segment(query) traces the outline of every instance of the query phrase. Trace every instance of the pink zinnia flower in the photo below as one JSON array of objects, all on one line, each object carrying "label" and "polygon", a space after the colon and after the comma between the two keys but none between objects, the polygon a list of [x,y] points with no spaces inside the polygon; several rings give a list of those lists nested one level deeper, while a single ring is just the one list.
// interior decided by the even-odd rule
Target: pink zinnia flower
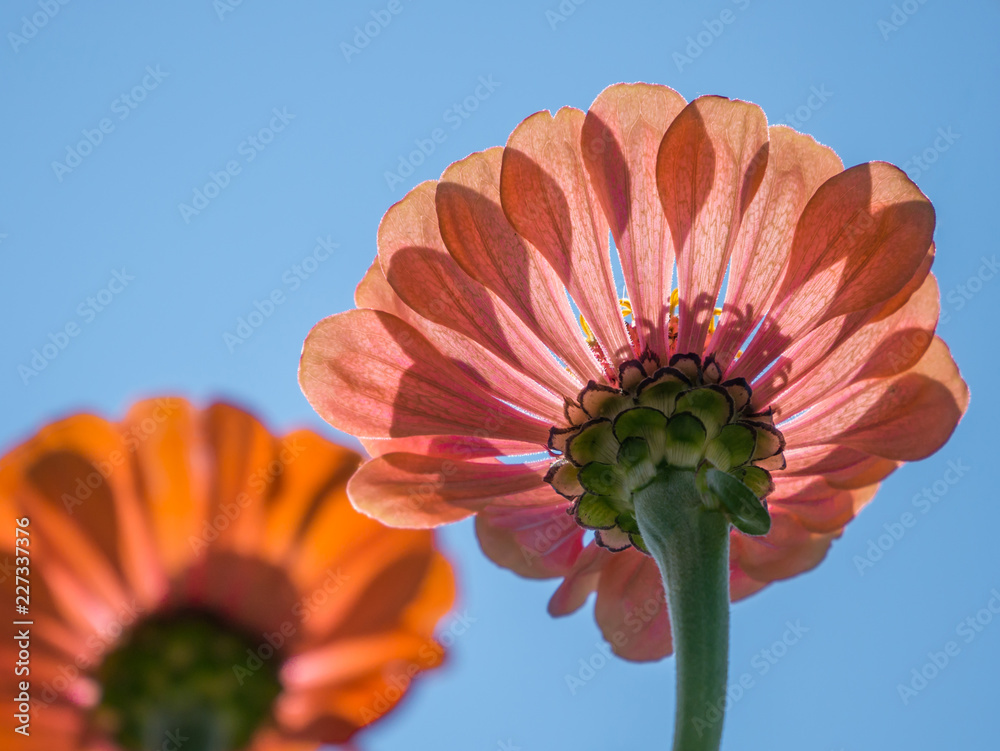
[{"label": "pink zinnia flower", "polygon": [[[596,590],[596,621],[619,655],[636,661],[660,658],[673,649],[661,578],[629,508],[616,500],[625,473],[583,476],[588,466],[614,467],[631,438],[655,433],[645,421],[659,414],[676,442],[665,449],[670,464],[715,471],[713,483],[734,477],[767,502],[771,526],[764,537],[730,531],[730,590],[733,601],[816,566],[834,540],[900,463],[922,459],[944,445],[968,405],[968,391],[945,343],[935,335],[940,297],[932,274],[934,208],[900,169],[880,161],[845,169],[834,151],[785,126],[769,126],[759,106],[707,95],[688,103],[669,87],[623,83],[604,90],[586,113],[570,108],[534,114],[517,127],[504,146],[471,155],[416,188],[386,213],[378,232],[378,257],[356,290],[357,309],[321,320],[305,342],[299,380],[310,403],[331,425],[360,437],[372,456],[348,484],[354,506],[394,527],[430,527],[475,515],[477,535],[487,556],[526,577],[563,579],[548,607],[555,616],[573,612]],[[763,522],[727,508],[737,526],[758,533]],[[608,233],[620,262],[626,294],[617,293]],[[640,608],[647,624],[637,635],[625,624]]]}]

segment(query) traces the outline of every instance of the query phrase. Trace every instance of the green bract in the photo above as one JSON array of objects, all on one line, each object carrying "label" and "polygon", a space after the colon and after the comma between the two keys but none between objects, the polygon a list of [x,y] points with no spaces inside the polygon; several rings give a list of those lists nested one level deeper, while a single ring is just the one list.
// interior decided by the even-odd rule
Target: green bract
[{"label": "green bract", "polygon": [[580,526],[596,530],[597,543],[614,551],[633,546],[648,553],[639,531],[632,497],[665,472],[691,472],[705,509],[721,512],[739,531],[754,535],[766,534],[771,525],[764,500],[774,487],[768,470],[784,468],[784,438],[774,426],[770,410],[754,412],[751,387],[741,378],[721,382],[721,373],[711,356],[703,363],[697,354],[678,354],[663,368],[654,355],[626,362],[619,369],[616,387],[589,382],[576,401],[566,403],[567,425],[550,430],[549,450],[562,456],[554,462],[545,478],[558,493],[574,501],[573,513]]}]

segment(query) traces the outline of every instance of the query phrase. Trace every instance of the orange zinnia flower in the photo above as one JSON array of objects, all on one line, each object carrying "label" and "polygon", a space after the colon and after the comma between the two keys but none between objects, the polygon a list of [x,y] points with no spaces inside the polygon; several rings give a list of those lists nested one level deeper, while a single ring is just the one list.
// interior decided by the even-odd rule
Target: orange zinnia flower
[{"label": "orange zinnia flower", "polygon": [[5,519],[3,592],[7,608],[27,606],[2,626],[0,693],[14,702],[24,749],[238,749],[300,751],[349,740],[357,730],[391,709],[417,673],[438,666],[444,651],[430,638],[437,622],[455,597],[451,569],[428,532],[391,530],[355,512],[344,488],[360,457],[304,429],[277,439],[247,412],[221,403],[199,412],[183,400],[170,398],[138,402],[120,424],[82,413],[50,425],[0,460],[0,516]]},{"label": "orange zinnia flower", "polygon": [[[374,458],[362,466],[347,490],[355,507],[393,526],[430,527],[476,514],[476,532],[487,556],[526,577],[563,577],[549,607],[556,616],[574,611],[596,590],[596,620],[619,655],[638,660],[659,658],[673,649],[661,579],[629,498],[658,466],[689,468],[709,508],[748,488],[768,505],[725,509],[728,520],[756,537],[732,528],[728,551],[731,598],[738,599],[815,566],[889,473],[942,447],[967,407],[969,393],[944,342],[935,336],[940,297],[932,274],[934,214],[931,204],[900,169],[880,161],[845,169],[834,151],[785,126],[769,126],[757,105],[707,95],[688,103],[669,87],[622,83],[604,90],[586,113],[570,108],[534,114],[514,129],[505,146],[470,155],[416,188],[387,212],[378,230],[378,257],[356,290],[356,309],[320,321],[305,341],[299,383],[313,407],[330,424],[361,437]],[[624,276],[625,300],[616,291],[609,232]],[[638,445],[639,460],[624,456]]]}]

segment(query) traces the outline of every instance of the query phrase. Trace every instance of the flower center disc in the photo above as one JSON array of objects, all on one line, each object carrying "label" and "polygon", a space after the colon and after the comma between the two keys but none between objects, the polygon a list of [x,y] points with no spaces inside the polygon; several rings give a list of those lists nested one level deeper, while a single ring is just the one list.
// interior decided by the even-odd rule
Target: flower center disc
[{"label": "flower center disc", "polygon": [[575,502],[572,511],[579,525],[597,531],[597,543],[616,551],[632,546],[648,553],[640,534],[632,496],[665,471],[688,471],[696,475],[706,507],[721,509],[740,530],[760,535],[766,508],[754,503],[740,505],[732,491],[734,479],[761,501],[774,489],[769,470],[784,469],[784,438],[775,426],[770,409],[756,413],[751,406],[752,390],[744,378],[721,382],[721,371],[710,355],[703,363],[698,354],[676,354],[664,368],[655,355],[647,354],[640,359],[627,361],[618,368],[617,388],[590,382],[581,392],[576,402],[566,402],[567,427],[552,427],[548,448],[563,455],[552,464],[546,478],[556,491]]},{"label": "flower center disc", "polygon": [[235,667],[247,664],[248,652],[255,656],[261,644],[211,616],[199,613],[184,613],[153,619],[140,623],[124,643],[106,657],[97,674],[103,689],[102,701],[95,711],[95,724],[125,748],[134,751],[177,747],[189,751],[236,751],[247,747],[256,729],[270,718],[272,705],[281,688],[278,676],[279,659],[251,661],[262,666],[251,674],[238,676]]}]

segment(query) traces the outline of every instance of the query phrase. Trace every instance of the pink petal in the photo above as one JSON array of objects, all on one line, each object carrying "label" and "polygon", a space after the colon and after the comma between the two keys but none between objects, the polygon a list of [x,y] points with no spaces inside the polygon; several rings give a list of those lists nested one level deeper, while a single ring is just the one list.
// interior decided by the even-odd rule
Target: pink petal
[{"label": "pink petal", "polygon": [[360,441],[370,456],[375,457],[385,454],[401,452],[462,459],[472,459],[485,457],[527,455],[540,452],[537,444],[458,435],[437,436],[436,435],[386,439],[368,438]]},{"label": "pink petal", "polygon": [[765,115],[757,105],[706,95],[694,100],[673,120],[660,145],[657,166],[657,183],[676,251],[680,301],[679,328],[676,351],[682,353],[702,351],[726,269],[742,221],[763,179],[767,162],[768,134]]},{"label": "pink petal", "polygon": [[544,257],[512,228],[500,206],[500,177],[503,148],[497,147],[470,156],[449,166],[438,184],[435,197],[441,235],[454,260],[470,276],[494,292],[549,349],[575,372],[582,382],[601,378],[603,373],[584,339],[571,310],[562,283]]},{"label": "pink petal", "polygon": [[615,654],[626,659],[637,661],[657,660],[672,652],[672,640],[666,600],[661,575],[653,558],[632,548],[613,555],[604,566],[598,583],[595,616],[605,638],[610,643]]},{"label": "pink petal", "polygon": [[540,382],[557,394],[573,393],[581,384],[553,359],[547,349],[529,329],[496,295],[466,274],[449,254],[440,235],[435,204],[436,183],[429,181],[416,187],[387,211],[380,225],[378,234],[379,262],[389,284],[405,304],[424,318],[461,334],[493,353],[529,380]]},{"label": "pink petal", "polygon": [[620,310],[612,272],[608,245],[609,231],[596,195],[586,175],[580,145],[584,113],[565,106],[554,117],[545,110],[525,119],[510,136],[503,154],[500,189],[503,209],[514,228],[543,254],[571,295],[609,360],[619,362],[632,356],[632,349]]},{"label": "pink petal", "polygon": [[841,161],[831,149],[818,143],[810,136],[801,134],[785,126],[770,126],[769,131],[769,150],[765,177],[740,226],[733,250],[725,301],[719,327],[709,345],[723,371],[727,369],[738,349],[762,318],[772,301],[787,263],[798,218],[809,199],[821,184],[844,168]]},{"label": "pink petal", "polygon": [[546,444],[550,424],[520,412],[489,395],[484,386],[473,381],[414,328],[393,315],[373,310],[353,310],[326,318],[316,325],[306,339],[300,364],[299,383],[312,407],[328,422],[347,433],[369,437],[467,434]]},{"label": "pink petal", "polygon": [[873,497],[878,488],[878,483],[851,490],[831,487],[822,476],[785,478],[780,476],[775,478],[775,490],[768,498],[769,509],[780,508],[793,516],[803,528],[811,532],[827,533],[840,531]]},{"label": "pink petal", "polygon": [[[889,316],[875,320],[861,327],[846,340],[839,339],[822,360],[790,387],[776,394],[774,381],[764,382],[759,402],[773,405],[776,415],[785,418],[796,414],[833,393],[843,385],[867,378],[894,376],[910,368],[918,362],[933,340],[940,309],[938,288],[934,277],[929,275],[919,291],[902,307]],[[758,397],[758,386],[754,384],[755,402]]]},{"label": "pink petal", "polygon": [[485,508],[489,504],[539,507],[560,505],[563,501],[544,480],[548,462],[533,464],[504,464],[494,460],[465,461],[411,454],[395,453],[380,456],[362,465],[349,482],[348,493],[355,508],[389,526],[427,528],[459,520]]},{"label": "pink petal", "polygon": [[[825,321],[789,347],[770,367],[753,382],[754,402],[758,409],[766,409],[778,395],[812,381],[812,373],[818,366],[836,367],[841,357],[831,358],[833,351],[853,339],[862,328],[870,324],[875,327],[844,348],[842,366],[848,368],[857,364],[856,359],[864,354],[862,343],[871,340],[873,334],[886,329],[886,319],[901,311],[928,280],[930,266],[933,260],[933,252],[929,252],[914,276],[900,292],[887,300],[863,310]],[[931,340],[928,335],[925,341],[914,352],[912,345],[906,347],[907,353],[905,357],[894,356],[898,367],[907,368],[917,360]],[[926,320],[936,302],[929,302],[926,291],[919,299],[919,307],[913,310],[917,319]],[[906,314],[901,314],[896,320],[906,324]],[[844,372],[842,382],[846,383],[851,373]],[[930,324],[932,331],[937,320],[934,312],[934,320]],[[785,416],[796,414],[785,410]],[[735,371],[743,366],[738,362]]]},{"label": "pink petal", "polygon": [[838,535],[832,533],[824,534],[811,532],[804,528],[796,516],[783,508],[776,507],[771,509],[772,526],[769,533],[762,537],[752,537],[744,535],[732,535],[731,540],[731,557],[742,570],[755,580],[765,582],[789,578],[814,568],[824,558],[833,538]]},{"label": "pink petal", "polygon": [[400,300],[386,280],[377,260],[370,268],[356,289],[355,300],[359,307],[391,313],[415,328],[442,354],[453,362],[487,391],[553,425],[565,423],[564,399],[557,396],[479,344],[453,329],[434,323],[419,315]]},{"label": "pink petal", "polygon": [[936,336],[927,351],[913,368],[898,376],[865,380],[853,384],[815,405],[809,412],[781,428],[789,446],[806,446],[824,443],[835,443],[889,459],[912,461],[924,458],[937,450],[950,436],[968,405],[968,388],[962,379],[946,345]]},{"label": "pink petal", "polygon": [[579,609],[591,593],[596,591],[603,567],[614,554],[592,542],[586,546],[578,557],[572,569],[551,597],[548,607],[549,614],[556,617],[567,615]]},{"label": "pink petal", "polygon": [[648,346],[660,355],[667,356],[665,331],[669,320],[668,303],[674,255],[669,226],[659,201],[656,183],[656,169],[658,149],[668,126],[687,103],[678,93],[665,86],[638,83],[611,85],[600,94],[588,110],[582,131],[582,153],[591,181],[612,231],[618,251],[629,296],[640,349]]},{"label": "pink petal", "polygon": [[796,476],[822,476],[831,487],[851,489],[864,486],[881,481],[899,466],[900,462],[871,455],[861,451],[840,446],[821,444],[807,447],[786,449],[784,453],[787,465],[786,469],[775,475],[776,484],[781,478],[790,478]]},{"label": "pink petal", "polygon": [[476,515],[476,532],[482,549],[492,561],[525,577],[541,579],[567,575],[583,550],[582,540],[584,532],[569,512],[572,503],[567,503],[539,508],[510,508],[490,505]]},{"label": "pink petal", "polygon": [[798,222],[787,269],[771,312],[733,371],[750,379],[802,336],[824,322],[848,314],[858,312],[889,299],[901,291],[914,276],[928,253],[934,226],[934,211],[929,201],[899,169],[887,163],[876,162],[855,166],[828,179],[812,196]]}]

